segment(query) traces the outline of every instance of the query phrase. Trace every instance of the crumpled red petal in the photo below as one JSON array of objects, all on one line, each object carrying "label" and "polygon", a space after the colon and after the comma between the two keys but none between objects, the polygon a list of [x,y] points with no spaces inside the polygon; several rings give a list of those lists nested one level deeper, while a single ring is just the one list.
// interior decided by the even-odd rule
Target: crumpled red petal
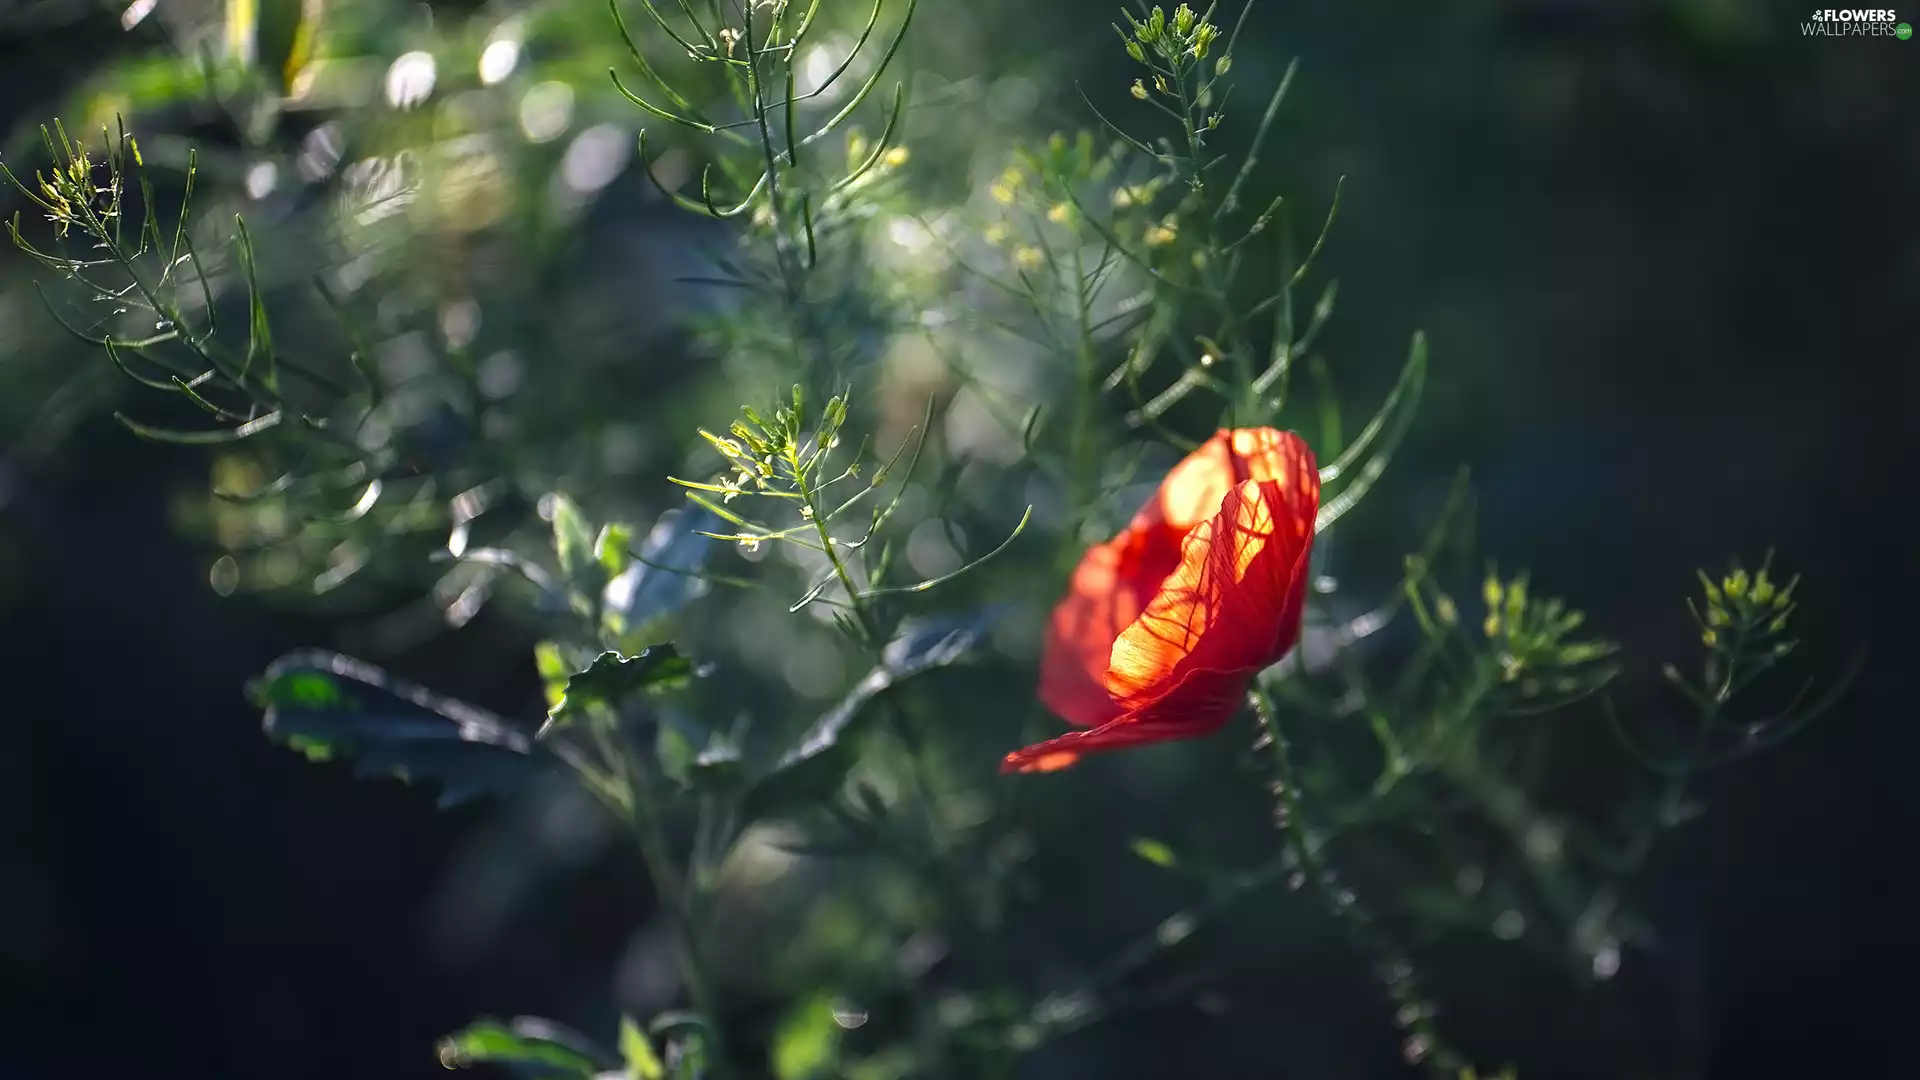
[{"label": "crumpled red petal", "polygon": [[[1178,564],[1160,585],[1142,613],[1115,638],[1102,684],[1117,715],[1095,725],[1009,754],[1001,765],[1005,772],[1048,771],[1073,764],[1084,753],[1203,735],[1218,729],[1234,714],[1253,674],[1292,648],[1299,631],[1314,518],[1318,505],[1318,478],[1311,453],[1301,444],[1290,457],[1290,471],[1266,479],[1246,480],[1227,491],[1215,515],[1187,534]],[[1076,686],[1074,702],[1048,700],[1049,705],[1070,704],[1084,716],[1098,715],[1084,686]],[[1064,609],[1080,595],[1078,582]],[[1056,673],[1056,685],[1066,684],[1066,675]]]}]

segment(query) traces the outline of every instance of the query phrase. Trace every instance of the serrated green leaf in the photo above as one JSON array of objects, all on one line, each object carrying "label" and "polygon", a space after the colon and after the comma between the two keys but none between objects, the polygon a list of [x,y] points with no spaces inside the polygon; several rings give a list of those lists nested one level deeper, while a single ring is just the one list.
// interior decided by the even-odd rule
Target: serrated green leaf
[{"label": "serrated green leaf", "polygon": [[251,689],[255,702],[264,708],[263,728],[271,739],[316,761],[352,757],[357,775],[432,780],[440,785],[439,805],[448,807],[482,795],[518,788],[546,765],[534,754],[530,736],[490,712],[394,678],[377,667],[344,655],[318,650],[301,650],[275,660]]},{"label": "serrated green leaf", "polygon": [[682,685],[692,674],[692,664],[668,643],[651,647],[631,657],[614,652],[602,652],[585,670],[574,673],[568,680],[560,700],[549,711],[548,728],[564,726],[597,707],[612,708],[634,695]]}]

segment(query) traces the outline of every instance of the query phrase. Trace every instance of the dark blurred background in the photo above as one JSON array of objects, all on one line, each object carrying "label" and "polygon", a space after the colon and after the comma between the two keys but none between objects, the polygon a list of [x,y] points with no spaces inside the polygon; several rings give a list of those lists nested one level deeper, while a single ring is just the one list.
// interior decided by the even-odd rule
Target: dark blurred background
[{"label": "dark blurred background", "polygon": [[[1623,981],[1668,1076],[1912,1076],[1920,932],[1912,918],[1917,732],[1907,657],[1914,568],[1911,429],[1920,390],[1914,314],[1919,309],[1920,41],[1803,36],[1804,10],[1752,0],[1462,0],[1424,4],[1266,2],[1254,11],[1235,72],[1258,86],[1297,54],[1302,72],[1269,166],[1291,191],[1326,193],[1341,174],[1348,185],[1326,263],[1343,287],[1330,350],[1387,359],[1424,326],[1436,357],[1431,398],[1398,468],[1405,492],[1471,464],[1488,555],[1532,570],[1640,656],[1685,656],[1693,632],[1680,603],[1696,568],[1776,547],[1779,566],[1804,575],[1800,621],[1808,670],[1835,673],[1859,644],[1873,647],[1866,674],[1839,711],[1785,747],[1708,780],[1709,811],[1665,855],[1653,918],[1664,947]],[[565,868],[475,957],[433,932],[486,811],[435,812],[430,797],[395,783],[358,782],[267,745],[241,685],[294,645],[340,642],[342,616],[209,589],[210,543],[181,526],[181,501],[205,497],[207,455],[140,443],[110,421],[114,377],[100,355],[55,335],[26,285],[34,267],[7,251],[0,264],[0,654],[9,689],[0,785],[0,1076],[406,1077],[439,1075],[432,1040],[479,1014],[593,1018],[648,894],[643,876],[611,858]],[[1106,2],[977,2],[933,10],[912,65],[987,65],[986,81],[1018,76],[1034,89],[993,126],[1010,134],[1084,125],[1068,84],[1125,85]],[[168,46],[114,7],[8,0],[0,4],[0,132],[17,132],[65,109],[115,65]],[[417,680],[521,717],[541,709],[526,630],[489,609],[462,630],[379,657]],[[1287,1075],[1255,1046],[1219,1043],[1189,1016],[1035,1067],[1033,1075],[1133,1075],[1116,1056],[1150,1034],[1207,1050],[1203,1075]],[[645,288],[647,244],[582,240],[553,225],[563,276],[612,275]],[[401,10],[413,49],[512,17],[515,6],[447,3]],[[603,197],[622,236],[677,224],[624,172]],[[145,122],[217,143],[225,120],[173,105]],[[1564,1037],[1551,1014],[1513,1025],[1523,1056]],[[1392,533],[1339,554],[1350,566],[1398,560]],[[1359,368],[1355,396],[1371,401],[1392,375],[1386,361]],[[582,110],[604,68],[581,63]]]}]

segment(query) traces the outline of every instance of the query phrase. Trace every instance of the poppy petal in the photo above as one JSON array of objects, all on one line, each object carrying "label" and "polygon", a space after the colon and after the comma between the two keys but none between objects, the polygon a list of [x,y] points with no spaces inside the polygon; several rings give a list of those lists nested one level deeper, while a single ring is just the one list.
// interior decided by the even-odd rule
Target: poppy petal
[{"label": "poppy petal", "polygon": [[1123,552],[1117,541],[1091,547],[1075,570],[1067,597],[1053,610],[1041,658],[1040,700],[1052,711],[1077,727],[1095,727],[1119,715],[1121,711],[1098,677],[1106,668],[1112,642],[1141,612],[1146,599],[1122,573]]},{"label": "poppy petal", "polygon": [[1292,648],[1298,637],[1319,487],[1316,461],[1303,440],[1291,433],[1258,428],[1218,432],[1170,472],[1155,495],[1113,541],[1090,548],[1075,571],[1068,595],[1053,612],[1043,653],[1040,698],[1052,710],[1083,729],[1007,754],[1002,772],[1050,771],[1070,766],[1086,753],[1197,736],[1216,730],[1234,715],[1254,674]]},{"label": "poppy petal", "polygon": [[1047,772],[1069,767],[1085,754],[1198,737],[1210,734],[1225,724],[1237,710],[1255,670],[1240,671],[1191,670],[1182,674],[1173,688],[1141,710],[1131,712],[1092,729],[1076,731],[1009,753],[1003,760],[1001,772]]},{"label": "poppy petal", "polygon": [[1108,692],[1130,713],[1167,693],[1188,670],[1227,672],[1255,670],[1273,661],[1290,646],[1298,631],[1318,485],[1297,473],[1291,478],[1246,482],[1228,492],[1217,515],[1193,531],[1182,550],[1182,563],[1165,581],[1145,612],[1115,640],[1105,681]]},{"label": "poppy petal", "polygon": [[1074,765],[1085,754],[1179,739],[1198,733],[1189,731],[1184,725],[1164,721],[1144,723],[1120,719],[1095,728],[1073,731],[1008,754],[1003,759],[1000,772],[1051,772]]},{"label": "poppy petal", "polygon": [[1279,479],[1293,474],[1300,460],[1313,461],[1312,452],[1298,435],[1268,427],[1218,431],[1168,472],[1154,496],[1133,519],[1129,532],[1168,526],[1180,538],[1216,514],[1228,490],[1246,480]]}]

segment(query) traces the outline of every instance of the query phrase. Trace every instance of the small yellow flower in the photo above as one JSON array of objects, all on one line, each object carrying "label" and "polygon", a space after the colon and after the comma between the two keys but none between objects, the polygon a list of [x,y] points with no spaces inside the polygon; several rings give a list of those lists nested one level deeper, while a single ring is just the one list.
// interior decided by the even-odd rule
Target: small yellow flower
[{"label": "small yellow flower", "polygon": [[1005,242],[1009,236],[1009,229],[1003,224],[996,223],[985,230],[984,239],[990,245],[997,246]]},{"label": "small yellow flower", "polygon": [[1038,267],[1043,261],[1042,251],[1030,246],[1022,246],[1015,252],[1014,259],[1015,265],[1024,270],[1030,270]]},{"label": "small yellow flower", "polygon": [[1059,224],[1065,224],[1071,217],[1071,208],[1065,203],[1057,203],[1050,208],[1047,216],[1049,221]]},{"label": "small yellow flower", "polygon": [[1195,59],[1204,59],[1218,33],[1217,29],[1209,23],[1202,23],[1195,33],[1190,50]]},{"label": "small yellow flower", "polygon": [[882,163],[889,168],[897,168],[905,164],[911,155],[906,147],[893,147],[886,152],[882,159]]}]

